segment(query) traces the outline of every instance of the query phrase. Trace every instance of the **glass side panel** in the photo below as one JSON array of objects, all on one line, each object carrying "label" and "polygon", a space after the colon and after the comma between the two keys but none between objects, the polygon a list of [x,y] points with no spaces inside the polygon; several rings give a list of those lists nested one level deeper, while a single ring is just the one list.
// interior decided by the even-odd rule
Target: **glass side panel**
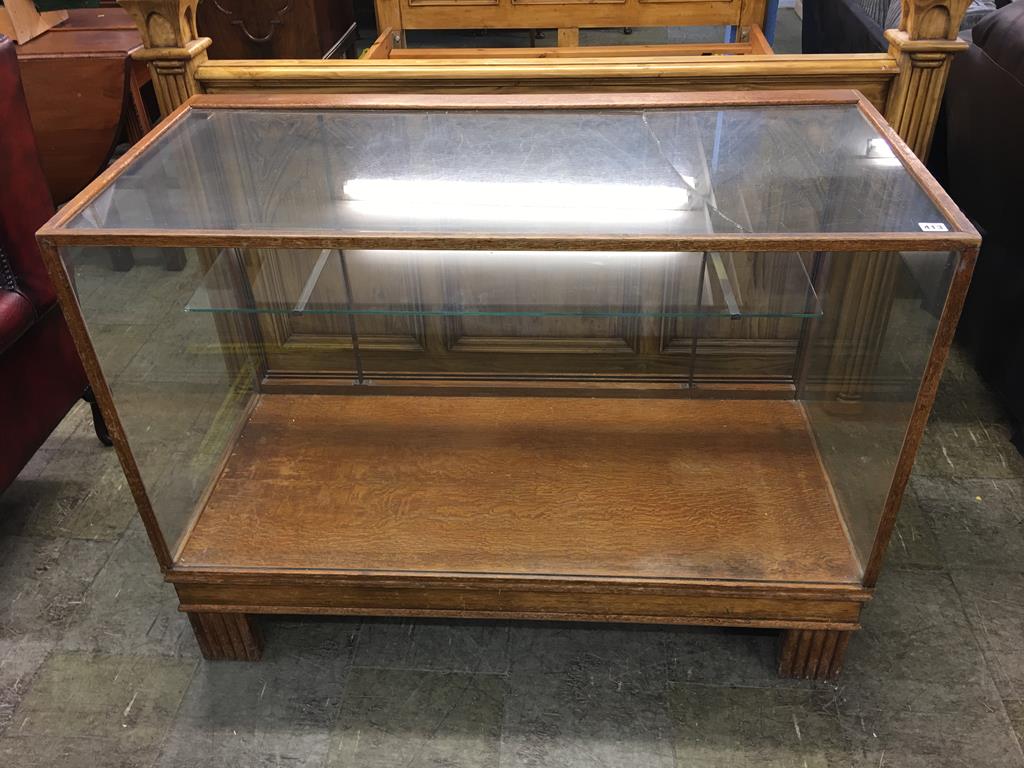
[{"label": "glass side panel", "polygon": [[[683,317],[810,317],[820,314],[820,306],[806,270],[806,257],[796,253],[707,253],[492,251],[276,250],[272,253],[224,248],[185,307],[190,312],[249,312],[258,314],[447,317],[490,316],[660,318]],[[645,286],[661,281],[669,272],[681,277],[665,284],[660,294],[644,296]],[[603,289],[607,284],[622,284],[621,301],[610,305]],[[559,281],[571,270],[575,295],[567,297]],[[444,286],[440,291],[425,290],[424,281]],[[416,274],[412,283],[400,276]]]},{"label": "glass side panel", "polygon": [[[390,562],[392,542],[401,539],[427,571],[457,525],[475,524],[484,555],[521,551],[520,572],[565,573],[855,583],[871,548],[958,255],[946,253],[720,253],[722,275],[713,277],[710,253],[507,253],[344,251],[291,251],[87,247],[64,250],[88,327],[153,508],[171,549],[192,564],[300,567],[291,554],[261,550],[268,541],[309,542],[313,514],[338,515],[321,547],[324,568],[411,568],[410,561]],[[244,504],[223,503],[204,540],[190,533],[221,481],[247,495]],[[655,515],[656,533],[630,523],[637,509]],[[596,531],[630,546],[605,548],[586,538]],[[483,502],[468,497],[480,477],[492,484]],[[218,548],[224,530],[237,531],[231,555]],[[732,550],[738,529],[747,530],[745,551]],[[536,491],[539,470],[552,495]],[[726,283],[740,312],[728,310]],[[421,529],[402,528],[406,512]],[[525,459],[544,455],[543,468]],[[338,303],[366,311],[336,311]],[[637,483],[638,472],[658,481]]]},{"label": "glass side panel", "polygon": [[182,311],[183,302],[197,289],[204,275],[204,254],[190,249],[87,248],[62,248],[62,255],[75,284],[79,303],[116,408],[158,522],[172,554],[184,538],[201,497],[208,488],[252,400],[260,364],[255,345],[230,343],[231,338],[244,339],[247,331],[234,316],[189,316]]},{"label": "glass side panel", "polygon": [[863,563],[870,554],[949,288],[959,261],[959,254],[943,252],[822,254],[817,265],[818,282],[826,312],[812,323],[801,385],[798,389],[823,462],[844,515],[850,537]]},{"label": "glass side panel", "polygon": [[74,228],[118,228],[170,231],[238,230],[345,235],[414,232],[445,234],[527,234],[605,237],[632,235],[683,236],[690,234],[883,232],[921,233],[923,224],[949,225],[855,104],[710,109],[479,111],[315,111],[200,109],[189,113],[68,224]]}]

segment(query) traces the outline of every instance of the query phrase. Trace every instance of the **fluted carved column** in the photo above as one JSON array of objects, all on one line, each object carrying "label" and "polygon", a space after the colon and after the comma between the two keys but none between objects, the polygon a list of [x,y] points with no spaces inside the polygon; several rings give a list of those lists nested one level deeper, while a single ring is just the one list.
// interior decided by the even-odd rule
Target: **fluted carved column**
[{"label": "fluted carved column", "polygon": [[119,0],[119,4],[131,15],[142,35],[144,47],[133,54],[136,59],[147,62],[152,78],[161,114],[166,116],[199,90],[195,75],[197,68],[207,60],[206,50],[211,43],[211,39],[198,36],[195,23],[197,0]]},{"label": "fluted carved column", "polygon": [[921,159],[926,159],[931,143],[952,56],[967,48],[967,43],[957,38],[960,24],[970,0],[903,0],[900,29],[885,32],[890,44],[889,53],[899,61],[899,74],[890,92],[886,107],[887,120]]},{"label": "fluted carved column", "polygon": [[[885,117],[919,158],[926,160],[931,144],[952,56],[968,46],[957,38],[960,24],[970,0],[903,0],[900,28],[886,31],[891,53],[899,63],[899,73],[889,93]],[[897,276],[900,263],[888,253],[863,254],[850,268],[840,312],[831,377],[838,390],[838,400],[855,402],[867,394],[877,367]]]}]

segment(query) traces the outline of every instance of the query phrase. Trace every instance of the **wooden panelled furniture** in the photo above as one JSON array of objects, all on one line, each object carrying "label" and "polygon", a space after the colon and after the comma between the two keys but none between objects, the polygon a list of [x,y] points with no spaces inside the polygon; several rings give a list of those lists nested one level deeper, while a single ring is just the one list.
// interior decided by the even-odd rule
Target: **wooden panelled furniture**
[{"label": "wooden panelled furniture", "polygon": [[[261,653],[254,616],[269,613],[388,615],[652,622],[783,629],[780,672],[799,677],[834,679],[877,578],[968,285],[980,238],[867,98],[849,89],[658,94],[227,94],[193,97],[40,230],[38,238],[159,561],[208,658],[255,659]],[[109,249],[185,249],[185,269],[169,274],[156,258],[126,274],[105,269]],[[89,327],[135,344],[135,354],[90,340]]]},{"label": "wooden panelled furniture", "polygon": [[19,65],[43,167],[54,202],[66,202],[103,170],[120,140],[136,141],[152,128],[145,96],[150,79],[148,68],[131,55],[143,45],[139,33],[129,16],[119,7],[71,9],[64,13],[69,17],[58,26],[17,47]]},{"label": "wooden panelled furniture", "polygon": [[357,27],[352,0],[206,0],[198,5],[198,27],[215,41],[208,52],[210,58],[231,59],[277,59],[354,57]]},{"label": "wooden panelled furniture", "polygon": [[[741,40],[739,44],[660,46],[654,45],[616,46],[619,56],[665,55],[662,47],[676,55],[699,55],[703,53],[744,53],[744,44],[754,43],[754,52],[770,52],[770,47],[761,30],[766,14],[766,0],[604,0],[597,2],[582,0],[375,0],[377,26],[381,31],[376,47],[402,49],[406,44],[406,31],[460,28],[477,29],[530,29],[551,27],[557,29],[557,44],[562,56],[595,56],[595,47],[580,48],[580,29],[604,27],[654,27],[708,25],[723,25],[737,28]],[[464,58],[471,57],[487,58],[509,50],[500,48],[456,49],[428,49],[430,57]]]},{"label": "wooden panelled furniture", "polygon": [[740,42],[639,45],[582,46],[561,44],[564,38],[560,37],[558,47],[456,48],[402,48],[403,36],[390,28],[385,29],[363,53],[361,58],[403,60],[429,59],[440,60],[462,59],[467,60],[477,59],[493,61],[516,60],[591,58],[614,58],[621,61],[631,57],[641,58],[722,55],[771,55],[773,51],[759,26],[753,25],[748,30],[747,39]]}]

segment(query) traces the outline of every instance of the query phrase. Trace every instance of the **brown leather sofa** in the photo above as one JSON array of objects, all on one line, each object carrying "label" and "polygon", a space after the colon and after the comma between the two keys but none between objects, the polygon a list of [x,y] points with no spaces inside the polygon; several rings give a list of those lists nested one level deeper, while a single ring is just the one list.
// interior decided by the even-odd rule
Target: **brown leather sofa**
[{"label": "brown leather sofa", "polygon": [[[90,399],[86,378],[36,244],[35,232],[55,211],[39,161],[34,137],[24,97],[13,42],[0,35],[0,237],[0,493],[7,487],[80,397]],[[93,405],[97,436],[109,445],[109,436]]]}]

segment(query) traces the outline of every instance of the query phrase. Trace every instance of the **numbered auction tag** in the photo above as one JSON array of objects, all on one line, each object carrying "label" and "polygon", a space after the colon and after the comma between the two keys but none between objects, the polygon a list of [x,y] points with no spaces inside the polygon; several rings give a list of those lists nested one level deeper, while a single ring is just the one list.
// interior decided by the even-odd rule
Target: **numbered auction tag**
[{"label": "numbered auction tag", "polygon": [[920,229],[925,232],[949,232],[948,227],[943,223],[939,223],[919,222]]}]

